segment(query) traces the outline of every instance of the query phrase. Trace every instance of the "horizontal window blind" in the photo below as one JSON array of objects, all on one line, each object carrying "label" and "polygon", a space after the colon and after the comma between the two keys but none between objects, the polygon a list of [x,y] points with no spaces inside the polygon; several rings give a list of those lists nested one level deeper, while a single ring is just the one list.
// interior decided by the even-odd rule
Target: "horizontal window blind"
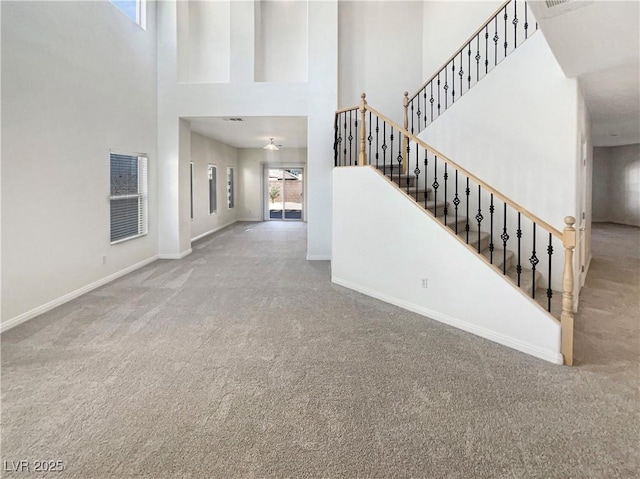
[{"label": "horizontal window blind", "polygon": [[110,158],[111,183],[110,202],[111,236],[111,242],[114,243],[148,234],[148,203],[147,158],[143,156],[111,153]]}]

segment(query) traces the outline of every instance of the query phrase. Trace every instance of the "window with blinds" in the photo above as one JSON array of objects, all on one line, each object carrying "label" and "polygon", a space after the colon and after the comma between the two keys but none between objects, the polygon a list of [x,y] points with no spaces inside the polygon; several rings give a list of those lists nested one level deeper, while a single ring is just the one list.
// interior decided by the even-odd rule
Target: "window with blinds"
[{"label": "window with blinds", "polygon": [[148,161],[146,156],[136,155],[118,154],[111,152],[110,157],[110,181],[111,185],[110,200],[110,219],[111,225],[110,232],[112,244],[146,235],[148,231],[148,196],[147,165]]}]

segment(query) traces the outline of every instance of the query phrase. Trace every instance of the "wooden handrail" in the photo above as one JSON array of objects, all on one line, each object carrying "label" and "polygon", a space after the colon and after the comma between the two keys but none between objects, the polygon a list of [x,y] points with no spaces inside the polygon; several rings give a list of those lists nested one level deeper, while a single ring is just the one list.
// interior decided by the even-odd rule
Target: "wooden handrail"
[{"label": "wooden handrail", "polygon": [[494,11],[486,22],[469,37],[467,41],[463,43],[463,46],[459,49],[443,63],[442,67],[437,70],[427,81],[422,84],[415,94],[408,98],[409,102],[413,100],[433,79],[435,79],[440,72],[447,67],[450,62],[456,57],[457,57],[464,48],[467,45],[490,23],[499,12],[505,8],[507,4],[511,3],[511,0],[506,0],[499,8]]},{"label": "wooden handrail", "polygon": [[517,203],[511,200],[503,194],[479,178],[475,175],[459,165],[411,133],[367,104],[366,109],[379,118],[399,131],[411,141],[419,145],[423,148],[429,151],[443,161],[491,193],[497,198],[552,234],[559,239],[563,238],[562,232],[547,223]]},{"label": "wooden handrail", "polygon": [[358,110],[360,107],[360,105],[359,104],[352,107],[348,107],[337,110],[336,110],[335,114],[338,115],[338,114],[354,110]]}]

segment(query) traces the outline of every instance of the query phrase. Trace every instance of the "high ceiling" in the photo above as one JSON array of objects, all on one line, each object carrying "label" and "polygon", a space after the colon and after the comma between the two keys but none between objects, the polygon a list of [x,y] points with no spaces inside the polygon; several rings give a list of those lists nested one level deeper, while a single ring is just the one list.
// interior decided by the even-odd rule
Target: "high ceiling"
[{"label": "high ceiling", "polygon": [[[242,117],[224,117],[184,118],[190,122],[192,131],[211,138],[236,148],[261,148],[267,144],[271,137],[276,145],[282,145],[282,148],[303,148],[307,146],[307,118],[290,116],[284,117],[258,117],[244,116]],[[243,121],[231,121],[238,119],[239,118]]]},{"label": "high ceiling", "polygon": [[592,123],[592,138],[595,146],[614,146],[640,142],[640,1],[590,1],[568,0],[557,14],[542,1],[535,1],[530,3],[542,31],[556,58],[567,77],[578,79],[590,112]]}]

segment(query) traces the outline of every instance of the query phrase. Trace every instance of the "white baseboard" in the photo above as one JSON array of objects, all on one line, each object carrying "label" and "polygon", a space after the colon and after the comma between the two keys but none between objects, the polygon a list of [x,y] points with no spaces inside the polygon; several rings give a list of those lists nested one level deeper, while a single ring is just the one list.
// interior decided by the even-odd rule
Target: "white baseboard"
[{"label": "white baseboard", "polygon": [[192,249],[190,247],[189,249],[177,254],[160,254],[158,255],[158,259],[170,259],[174,260],[181,259],[187,256],[192,253]]},{"label": "white baseboard", "polygon": [[556,364],[562,365],[564,361],[561,353],[543,349],[535,345],[518,340],[509,337],[470,323],[424,307],[398,299],[368,288],[359,286],[340,278],[332,277],[332,282],[366,295],[408,310],[445,324],[449,325],[519,351],[550,362]]},{"label": "white baseboard", "polygon": [[198,240],[217,232],[239,221],[244,221],[242,220],[235,220],[223,225],[215,228],[197,236],[192,238],[191,241],[192,243]]},{"label": "white baseboard", "polygon": [[14,327],[38,316],[108,283],[134,271],[155,261],[159,258],[157,254],[151,257],[98,280],[44,304],[4,322],[0,326],[0,332],[4,332]]},{"label": "white baseboard", "polygon": [[307,255],[306,258],[309,261],[321,261],[332,260],[331,255]]}]

